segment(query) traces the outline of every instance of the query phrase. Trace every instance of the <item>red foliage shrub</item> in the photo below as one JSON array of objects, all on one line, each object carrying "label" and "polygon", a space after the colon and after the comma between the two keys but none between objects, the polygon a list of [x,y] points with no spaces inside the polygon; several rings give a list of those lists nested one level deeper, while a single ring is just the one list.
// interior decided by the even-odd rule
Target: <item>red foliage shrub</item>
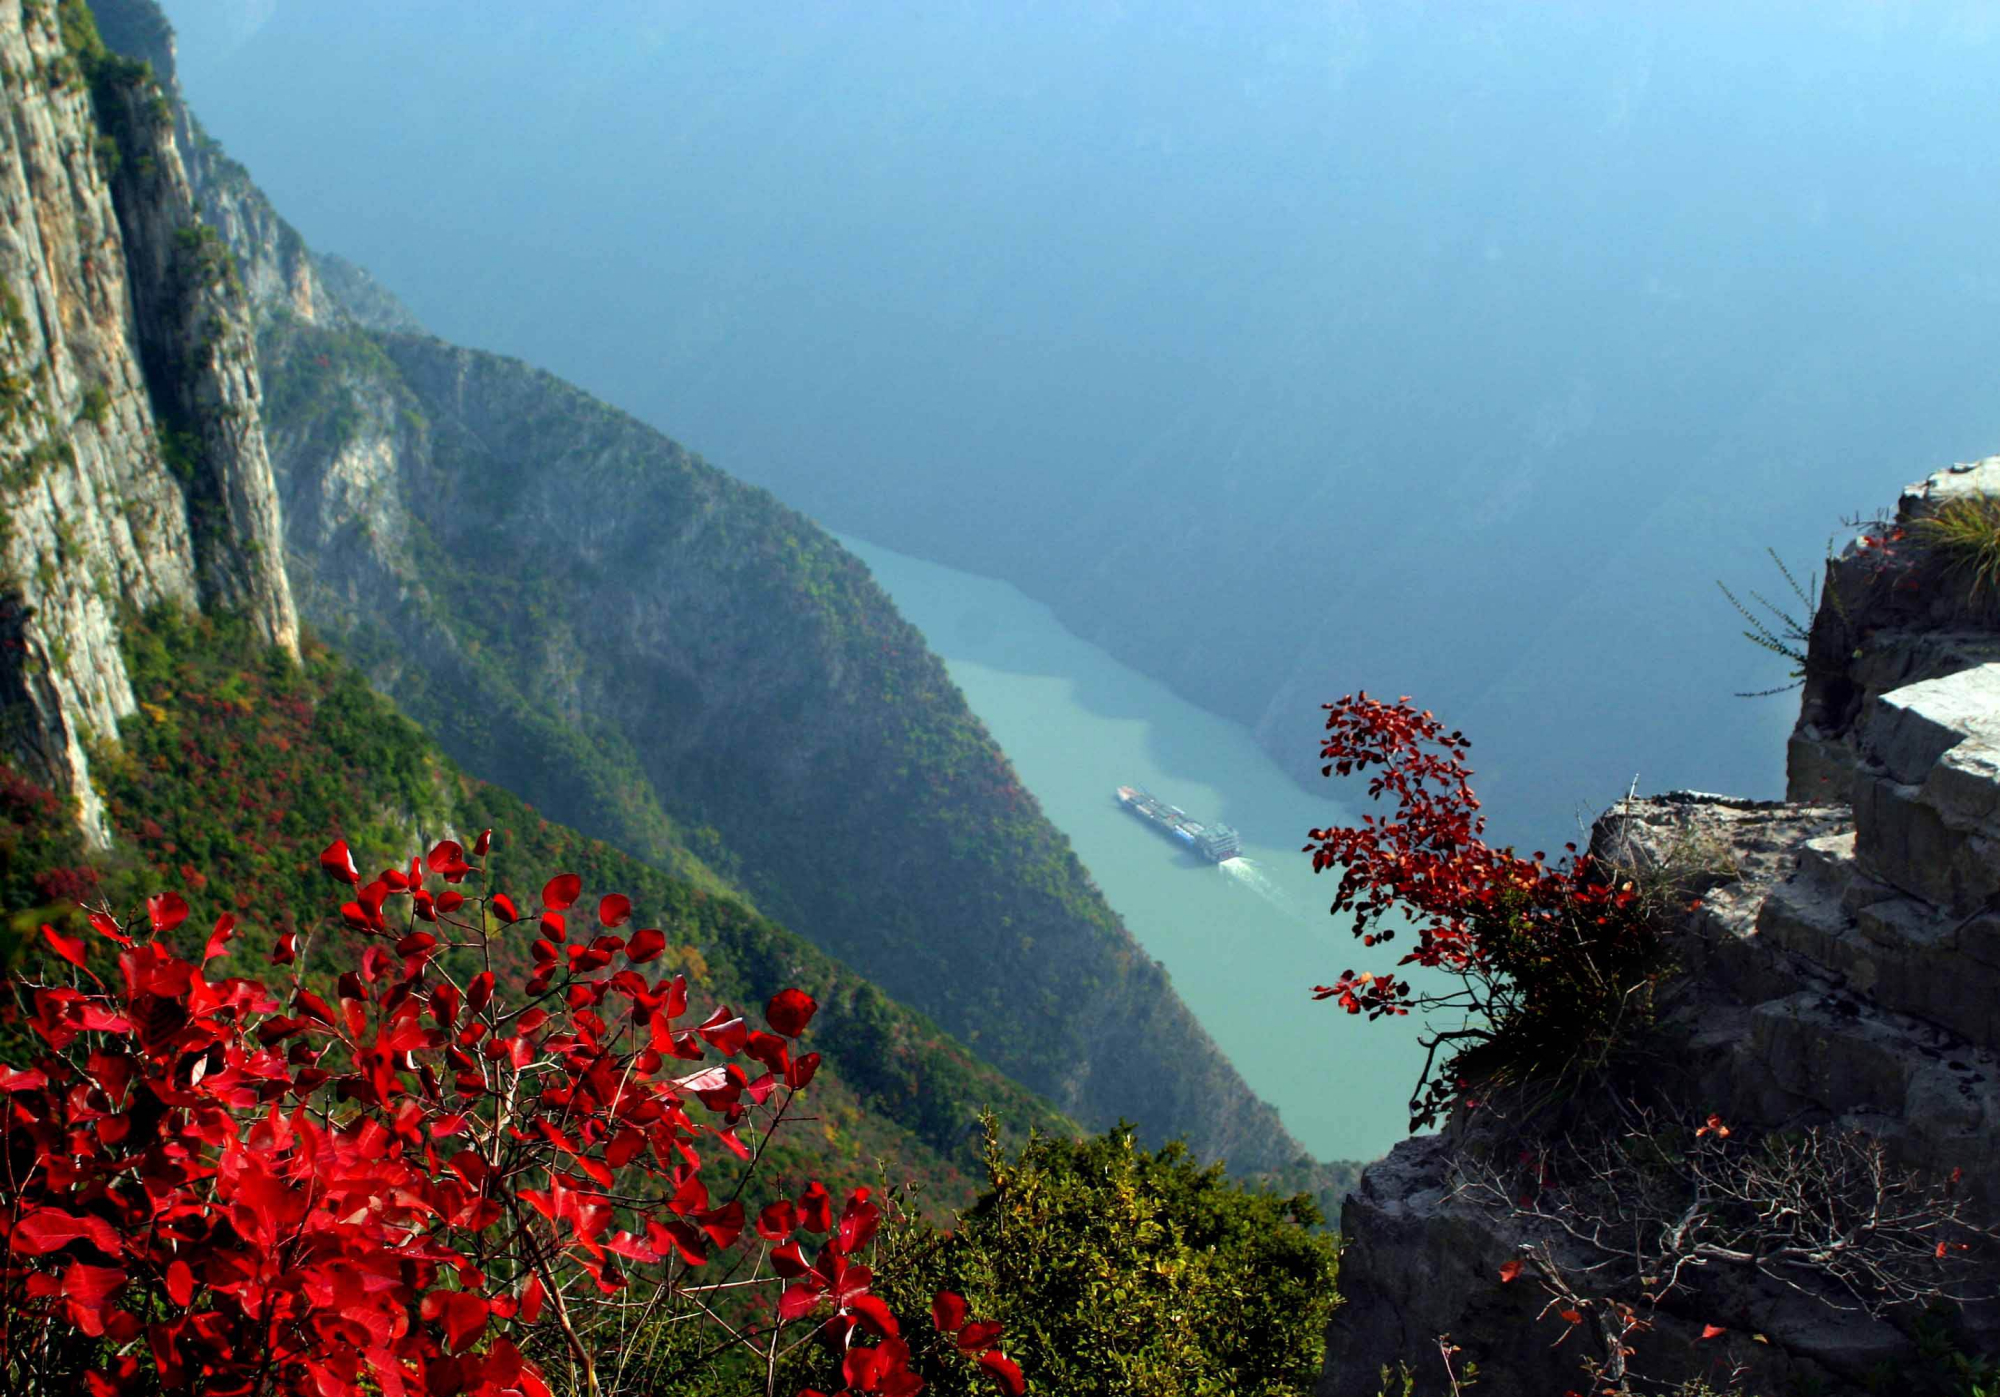
[{"label": "red foliage shrub", "polygon": [[[484,890],[487,834],[471,854],[453,840],[364,882],[343,842],[320,860],[344,891],[340,917],[362,948],[325,998],[298,973],[273,984],[215,966],[247,958],[231,913],[217,919],[197,962],[161,942],[191,915],[177,892],[149,898],[142,919],[91,911],[95,942],[43,927],[44,941],[67,972],[14,986],[40,1055],[0,1069],[7,1114],[1,1133],[0,1381],[9,1391],[162,1392],[550,1397],[549,1362],[565,1363],[576,1391],[604,1392],[599,1364],[632,1314],[683,1301],[774,1371],[783,1330],[835,1344],[849,1393],[915,1394],[897,1319],[874,1294],[866,1254],[882,1216],[866,1188],[836,1202],[819,1183],[748,1216],[744,1188],[820,1059],[799,1046],[817,1005],[797,989],[774,997],[759,1028],[726,1004],[690,1025],[686,977],[650,981],[638,966],[660,955],[658,931],[617,934],[632,906],[614,894],[579,916],[580,879],[562,874],[544,887],[531,969],[517,976],[492,931],[516,911]],[[967,1357],[1008,1393],[1023,1391],[1018,1371],[987,1342],[960,1338]],[[268,959],[303,968],[307,949],[285,932]],[[704,1167],[721,1160],[734,1182],[712,1189]]]},{"label": "red foliage shrub", "polygon": [[[1464,754],[1470,742],[1403,698],[1392,704],[1357,693],[1328,706],[1322,775],[1367,773],[1370,799],[1393,798],[1393,815],[1363,815],[1361,825],[1310,830],[1313,870],[1341,872],[1331,912],[1352,914],[1354,934],[1370,947],[1393,941],[1400,929],[1384,924],[1394,913],[1407,917],[1416,942],[1396,963],[1444,973],[1456,983],[1449,989],[1420,989],[1398,975],[1348,970],[1313,994],[1371,1019],[1418,1011],[1461,1014],[1460,1023],[1429,1034],[1424,1074],[1411,1100],[1412,1128],[1428,1125],[1479,1082],[1508,1082],[1539,1074],[1559,1079],[1577,1064],[1606,1054],[1632,1015],[1649,1010],[1651,984],[1662,968],[1656,911],[1634,885],[1571,846],[1555,866],[1540,851],[1527,858],[1488,845]],[[1439,1069],[1438,1050],[1449,1045],[1450,1057]]]},{"label": "red foliage shrub", "polygon": [[0,766],[0,815],[10,823],[21,823],[33,816],[50,817],[58,814],[62,807],[61,799],[52,791],[4,766]]},{"label": "red foliage shrub", "polygon": [[44,903],[64,903],[85,904],[97,896],[100,879],[97,869],[88,866],[48,868],[37,873],[33,880],[35,891]]}]

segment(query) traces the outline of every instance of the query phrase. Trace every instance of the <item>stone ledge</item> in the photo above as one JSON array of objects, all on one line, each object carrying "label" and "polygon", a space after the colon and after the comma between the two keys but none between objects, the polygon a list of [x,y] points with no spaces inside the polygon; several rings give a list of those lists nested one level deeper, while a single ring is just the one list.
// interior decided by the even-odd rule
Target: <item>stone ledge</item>
[{"label": "stone ledge", "polygon": [[1858,858],[1862,871],[1938,907],[1951,916],[1964,917],[1993,906],[2000,897],[2000,664],[1987,664],[1885,693],[1872,701],[1862,740],[1863,767],[1853,786]]}]

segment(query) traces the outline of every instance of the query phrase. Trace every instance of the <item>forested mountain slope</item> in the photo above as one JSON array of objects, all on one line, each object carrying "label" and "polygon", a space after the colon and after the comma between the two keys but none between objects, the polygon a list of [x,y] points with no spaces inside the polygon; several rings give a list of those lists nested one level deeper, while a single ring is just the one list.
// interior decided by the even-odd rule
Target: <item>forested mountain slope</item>
[{"label": "forested mountain slope", "polygon": [[[1254,1097],[1109,907],[922,641],[855,561],[809,520],[567,384],[518,362],[401,332],[408,318],[352,268],[326,268],[183,112],[174,123],[208,222],[223,231],[258,309],[265,424],[285,513],[288,563],[303,615],[475,775],[510,787],[554,817],[684,875],[706,865],[742,886],[760,910],[792,927],[1090,1126],[1130,1117],[1150,1139],[1185,1135],[1199,1154],[1255,1170],[1293,1165],[1300,1155],[1271,1108]],[[101,0],[107,31],[172,78],[164,27],[143,0]]]}]

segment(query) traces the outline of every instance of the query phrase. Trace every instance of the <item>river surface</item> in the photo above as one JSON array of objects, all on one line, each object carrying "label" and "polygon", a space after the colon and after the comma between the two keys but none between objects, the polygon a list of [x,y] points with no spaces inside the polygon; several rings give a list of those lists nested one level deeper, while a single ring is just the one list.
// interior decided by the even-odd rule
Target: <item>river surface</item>
[{"label": "river surface", "polygon": [[[1067,631],[1048,610],[1005,582],[967,574],[843,536],[937,653],[1051,819],[1064,832],[1136,939],[1168,969],[1179,993],[1258,1094],[1278,1107],[1287,1127],[1317,1158],[1369,1160],[1406,1134],[1406,1102],[1422,1060],[1412,1019],[1368,1022],[1311,999],[1310,990],[1347,968],[1389,970],[1390,954],[1365,950],[1328,911],[1335,875],[1315,875],[1303,848],[1309,828],[1350,820],[1351,812],[1289,780],[1239,725],[1178,699],[1172,692]],[[1118,785],[1140,785],[1205,822],[1221,820],[1242,833],[1246,857],[1217,866],[1199,858],[1119,807],[1113,792]],[[1299,742],[1314,745],[1324,715],[1314,708],[1298,714]]]}]

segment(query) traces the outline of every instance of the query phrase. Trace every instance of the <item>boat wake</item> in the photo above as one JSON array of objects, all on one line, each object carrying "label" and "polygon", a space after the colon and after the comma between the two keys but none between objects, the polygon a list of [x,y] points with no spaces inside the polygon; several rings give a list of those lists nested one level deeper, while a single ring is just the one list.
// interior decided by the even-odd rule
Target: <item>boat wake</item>
[{"label": "boat wake", "polygon": [[1217,867],[1233,881],[1294,918],[1304,919],[1303,909],[1254,861],[1241,855],[1218,862]]}]

